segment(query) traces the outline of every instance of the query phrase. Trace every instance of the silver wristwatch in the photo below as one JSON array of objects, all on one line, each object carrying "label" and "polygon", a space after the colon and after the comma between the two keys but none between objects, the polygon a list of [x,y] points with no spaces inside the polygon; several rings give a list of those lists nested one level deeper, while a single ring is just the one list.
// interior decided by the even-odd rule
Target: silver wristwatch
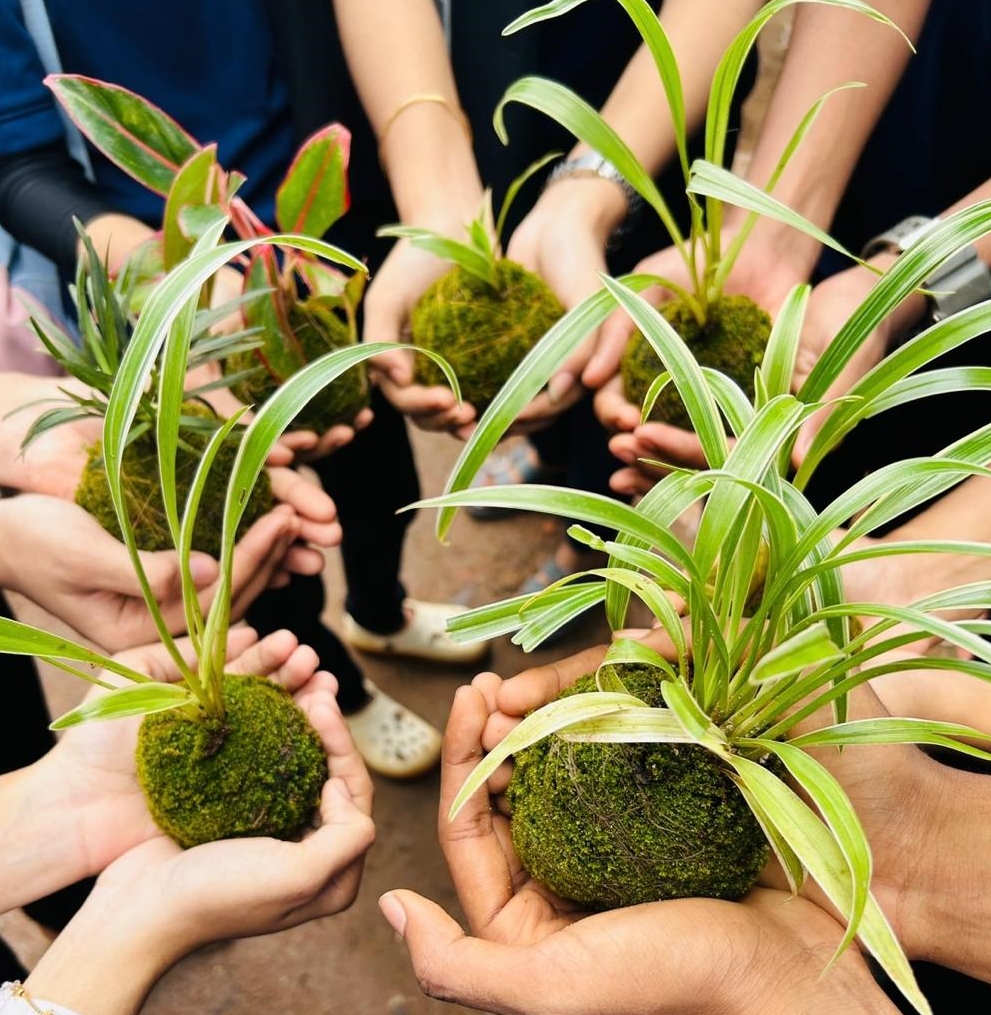
[{"label": "silver wristwatch", "polygon": [[[956,252],[935,270],[922,286],[929,292],[933,321],[939,321],[961,310],[991,298],[991,273],[973,245],[967,245]],[[942,221],[938,218],[919,216],[910,216],[892,228],[868,241],[860,256],[865,259],[885,250],[900,254],[924,237]]]},{"label": "silver wristwatch", "polygon": [[578,176],[592,176],[613,181],[622,189],[626,203],[626,217],[609,238],[611,247],[629,232],[643,204],[641,196],[611,162],[596,152],[591,151],[570,159],[560,161],[554,165],[547,177],[544,185],[545,189],[560,179]]}]

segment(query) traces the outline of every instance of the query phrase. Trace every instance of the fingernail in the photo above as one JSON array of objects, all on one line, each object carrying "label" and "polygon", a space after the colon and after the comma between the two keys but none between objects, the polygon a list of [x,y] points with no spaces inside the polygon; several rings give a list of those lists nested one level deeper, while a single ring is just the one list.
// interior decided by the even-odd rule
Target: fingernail
[{"label": "fingernail", "polygon": [[573,388],[575,381],[571,375],[566,373],[559,373],[551,377],[547,386],[547,391],[548,397],[552,403],[557,403]]},{"label": "fingernail", "polygon": [[407,919],[405,911],[393,893],[386,893],[378,899],[379,908],[395,932],[404,938]]},{"label": "fingernail", "polygon": [[194,585],[201,587],[210,583],[216,579],[218,572],[218,564],[207,555],[197,554],[191,556],[189,560],[189,569]]}]

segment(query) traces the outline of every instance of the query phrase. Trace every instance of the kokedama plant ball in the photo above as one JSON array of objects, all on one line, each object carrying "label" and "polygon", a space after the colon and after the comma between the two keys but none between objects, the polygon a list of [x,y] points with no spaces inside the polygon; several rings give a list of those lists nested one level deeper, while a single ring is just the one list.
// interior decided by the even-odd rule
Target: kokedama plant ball
[{"label": "kokedama plant ball", "polygon": [[[127,510],[139,549],[152,551],[174,548],[165,512],[158,469],[158,447],[153,431],[148,431],[127,445],[123,454],[122,474]],[[220,556],[222,515],[225,492],[239,443],[233,434],[223,444],[213,462],[200,503],[193,534],[192,547],[216,557]],[[90,513],[106,530],[120,540],[122,535],[112,500],[102,454],[102,443],[91,446],[75,497],[76,502]],[[250,495],[238,532],[238,537],[274,505],[268,473],[263,471]],[[177,501],[181,513],[201,459],[200,455],[179,444],[176,456],[176,479]],[[202,431],[183,429],[180,439],[198,450],[204,448],[210,436]],[[187,403],[182,407],[185,415],[208,415],[209,411],[199,404]]]},{"label": "kokedama plant ball", "polygon": [[184,848],[227,837],[266,836],[291,839],[303,831],[312,818],[328,775],[325,753],[318,734],[284,688],[263,677],[225,674],[222,683],[226,719],[192,719],[176,709],[148,714],[140,725],[136,758],[138,777],[156,823]]},{"label": "kokedama plant ball", "polygon": [[[571,743],[552,735],[514,755],[514,770],[507,792],[511,813],[512,839],[520,861],[532,877],[561,896],[600,911],[658,900],[698,896],[735,900],[750,890],[768,859],[769,847],[759,824],[718,758],[701,746],[690,744],[640,743]],[[659,671],[645,666],[621,665],[615,668],[628,690],[651,706],[662,705]],[[596,690],[595,674],[587,674],[560,696]]]},{"label": "kokedama plant ball", "polygon": [[[690,308],[679,300],[671,300],[658,309],[691,350],[699,365],[713,368],[731,377],[752,401],[754,396],[754,369],[761,364],[771,329],[771,321],[768,314],[746,296],[729,295],[709,305],[705,326],[700,325]],[[633,404],[641,406],[651,383],[665,368],[651,345],[638,331],[630,338],[620,365],[625,398]],[[652,406],[649,419],[692,430],[691,421],[674,383],[665,386]]]},{"label": "kokedama plant ball", "polygon": [[[542,279],[513,261],[501,259],[495,263],[498,287],[494,288],[457,265],[428,288],[414,308],[411,318],[412,341],[416,345],[439,353],[450,363],[458,378],[463,398],[482,414],[525,355],[563,314],[564,309],[555,295]],[[439,367],[425,356],[416,356],[415,380],[422,385],[447,384]]]},{"label": "kokedama plant ball", "polygon": [[[354,339],[347,323],[339,314],[311,300],[294,306],[289,314],[289,324],[300,350],[286,348],[283,334],[275,329],[264,330],[262,346],[227,357],[223,364],[224,373],[231,375],[248,369],[251,373],[230,385],[232,393],[246,405],[259,406],[274,393],[282,382],[306,364],[331,351],[354,344]],[[350,425],[361,410],[370,404],[370,389],[365,363],[350,368],[316,395],[297,415],[290,426],[294,429],[303,429],[323,433],[336,425]]]}]

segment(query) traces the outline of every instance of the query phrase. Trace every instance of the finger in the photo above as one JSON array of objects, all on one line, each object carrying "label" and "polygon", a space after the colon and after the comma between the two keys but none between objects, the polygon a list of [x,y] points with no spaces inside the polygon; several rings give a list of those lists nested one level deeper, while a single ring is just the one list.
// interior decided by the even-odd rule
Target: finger
[{"label": "finger", "polygon": [[295,698],[320,737],[327,757],[331,777],[344,781],[354,805],[367,815],[371,815],[374,795],[374,783],[358,751],[346,721],[341,713],[336,698],[337,680],[325,671],[317,671]]},{"label": "finger", "polygon": [[593,400],[593,410],[597,418],[606,430],[613,433],[632,432],[641,422],[641,409],[627,399],[623,391],[621,379],[616,375],[595,393]]},{"label": "finger", "polygon": [[484,786],[466,802],[454,819],[449,817],[450,808],[459,791],[482,759],[481,736],[488,714],[484,696],[474,687],[467,685],[459,688],[455,695],[445,731],[442,755],[438,837],[460,901],[472,929],[487,927],[512,898],[511,872],[499,840],[495,834],[488,795]]},{"label": "finger", "polygon": [[273,495],[275,499],[292,507],[297,514],[308,520],[320,523],[330,523],[336,521],[338,515],[335,503],[319,484],[307,476],[293,469],[279,467],[268,469]]},{"label": "finger", "polygon": [[562,691],[576,682],[583,675],[594,672],[601,663],[606,651],[605,645],[591,647],[560,661],[528,669],[503,682],[497,697],[499,710],[510,716],[523,716],[538,707],[557,698]]},{"label": "finger", "polygon": [[268,584],[273,572],[281,563],[298,534],[298,523],[289,506],[279,506],[255,522],[235,546],[232,564],[231,585],[232,613],[236,604],[238,610],[244,610]]},{"label": "finger", "polygon": [[[273,582],[282,580],[289,581],[291,574],[308,575],[316,575],[321,574],[326,564],[326,559],[320,549],[296,543],[288,548],[284,557],[279,566],[270,579],[267,588],[276,587]],[[337,537],[336,541],[329,542],[328,546],[340,545],[341,537]]]},{"label": "finger", "polygon": [[[290,658],[299,647],[298,638],[290,630],[278,630],[246,646],[235,654],[237,646],[228,640],[228,668],[235,673],[268,676],[276,673]],[[315,661],[309,671],[309,675],[317,668]]]},{"label": "finger", "polygon": [[466,936],[460,926],[438,905],[408,890],[393,890],[379,899],[380,909],[392,927],[404,939],[420,989],[429,996],[484,1011],[511,1014],[536,1011],[531,979],[524,976],[520,964],[520,949],[497,944]]}]

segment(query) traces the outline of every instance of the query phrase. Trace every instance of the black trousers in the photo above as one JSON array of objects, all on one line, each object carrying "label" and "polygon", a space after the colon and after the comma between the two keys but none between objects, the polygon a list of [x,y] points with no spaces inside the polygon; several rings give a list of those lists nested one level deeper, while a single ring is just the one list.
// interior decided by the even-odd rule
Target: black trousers
[{"label": "black trousers", "polygon": [[[344,606],[360,625],[384,634],[398,630],[403,624],[402,602],[406,594],[400,578],[404,538],[415,512],[396,513],[420,497],[420,488],[405,418],[374,388],[372,404],[375,415],[371,425],[358,433],[352,443],[314,464],[323,487],[336,503],[343,534],[341,549],[347,589]],[[322,667],[333,673],[340,684],[338,699],[343,712],[354,711],[365,699],[361,671],[343,643],[320,622],[325,605],[323,578],[319,576],[295,576],[285,588],[265,591],[249,608],[246,619],[262,634],[286,627],[318,652]]]}]

